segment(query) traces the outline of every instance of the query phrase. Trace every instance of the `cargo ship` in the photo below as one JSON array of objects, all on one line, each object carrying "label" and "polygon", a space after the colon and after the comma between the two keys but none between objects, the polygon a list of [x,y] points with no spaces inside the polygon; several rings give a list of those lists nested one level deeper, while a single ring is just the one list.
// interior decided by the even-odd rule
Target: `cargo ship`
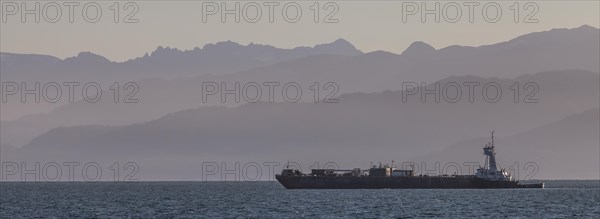
[{"label": "cargo ship", "polygon": [[362,170],[358,168],[350,170],[326,169],[312,169],[310,173],[306,174],[296,169],[291,169],[288,164],[282,173],[275,176],[278,181],[287,189],[456,189],[479,188],[543,188],[545,183],[521,183],[513,178],[510,174],[503,169],[498,169],[496,163],[496,154],[492,132],[491,142],[487,143],[483,148],[483,154],[486,156],[485,165],[477,169],[475,175],[440,175],[436,176],[420,175],[415,175],[414,170],[399,169],[395,169],[393,165],[377,166],[373,166],[367,170]]}]

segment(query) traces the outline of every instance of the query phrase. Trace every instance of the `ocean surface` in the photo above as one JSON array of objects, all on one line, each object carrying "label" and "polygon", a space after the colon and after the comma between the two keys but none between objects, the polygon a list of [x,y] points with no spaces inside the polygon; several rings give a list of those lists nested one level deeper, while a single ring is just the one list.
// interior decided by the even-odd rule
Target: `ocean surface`
[{"label": "ocean surface", "polygon": [[441,190],[422,189],[416,190],[287,190],[276,182],[148,182],[126,183],[104,182],[87,183],[81,182],[50,183],[18,182],[0,182],[0,218],[73,218],[222,218],[297,218],[301,217],[318,218],[418,218],[424,217],[443,218],[511,218],[515,217],[528,218],[600,218],[600,181],[573,181],[544,181],[548,188],[540,189],[463,189]]}]

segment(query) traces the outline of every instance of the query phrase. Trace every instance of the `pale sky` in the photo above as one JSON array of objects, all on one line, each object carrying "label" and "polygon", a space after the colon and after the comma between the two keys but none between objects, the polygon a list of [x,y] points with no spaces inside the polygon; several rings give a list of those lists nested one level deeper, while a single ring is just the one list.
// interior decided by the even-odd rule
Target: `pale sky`
[{"label": "pale sky", "polygon": [[[338,12],[331,18],[338,19],[339,23],[322,23],[325,16],[334,10],[335,5],[324,8],[326,1],[320,1],[319,23],[314,22],[314,10],[309,9],[316,1],[279,1],[280,5],[274,7],[273,24],[268,21],[269,7],[264,5],[265,1],[255,1],[261,7],[262,17],[257,23],[249,23],[242,18],[240,23],[234,23],[234,15],[228,15],[226,23],[221,23],[219,11],[216,15],[207,15],[207,22],[203,24],[203,3],[208,1],[137,1],[138,11],[133,18],[139,19],[139,23],[122,23],[123,18],[132,11],[134,6],[124,9],[125,3],[120,4],[119,23],[114,22],[114,10],[109,9],[115,1],[96,1],[102,9],[102,14],[98,23],[88,23],[82,16],[83,2],[74,8],[74,23],[69,23],[69,8],[60,3],[62,15],[56,23],[50,23],[41,18],[40,23],[35,23],[33,15],[27,15],[26,23],[21,22],[20,11],[14,13],[10,2],[16,2],[19,10],[23,1],[2,1],[2,19],[0,35],[0,52],[47,54],[62,58],[74,56],[81,51],[88,51],[102,55],[114,61],[121,61],[141,56],[159,46],[166,46],[186,50],[216,42],[229,40],[245,44],[252,43],[267,44],[283,48],[292,48],[298,46],[311,46],[344,38],[364,52],[383,50],[400,53],[414,41],[424,41],[439,49],[451,45],[485,45],[507,40],[523,34],[557,28],[574,28],[585,24],[600,27],[600,1],[541,1],[527,7],[523,1],[519,2],[519,23],[514,22],[514,11],[510,7],[516,1],[496,1],[503,11],[497,23],[486,22],[482,16],[482,9],[487,0],[474,7],[474,23],[469,22],[469,8],[458,1],[463,16],[455,23],[450,23],[441,18],[440,23],[435,23],[433,15],[428,15],[426,23],[421,23],[419,11],[414,15],[407,15],[407,23],[403,22],[403,1],[336,1]],[[298,4],[302,10],[302,15],[297,23],[286,22],[282,15],[283,5],[290,2]],[[456,9],[447,1],[439,1],[441,17],[447,12],[447,18],[455,17]],[[46,5],[47,20],[56,16],[56,7],[40,1],[41,15]],[[254,17],[256,9],[246,1],[239,1],[242,14],[245,5],[249,17]],[[539,23],[522,23],[526,16],[536,10],[533,16]],[[236,1],[213,1],[222,9],[221,2],[231,9]],[[488,16],[495,17],[495,8],[489,7]],[[288,10],[290,19],[296,16],[291,6]],[[96,16],[92,7],[87,9],[91,18]],[[25,1],[26,7],[33,8],[34,1]],[[425,2],[430,9],[435,8],[434,2]],[[417,1],[418,10],[423,10],[421,3]]]}]

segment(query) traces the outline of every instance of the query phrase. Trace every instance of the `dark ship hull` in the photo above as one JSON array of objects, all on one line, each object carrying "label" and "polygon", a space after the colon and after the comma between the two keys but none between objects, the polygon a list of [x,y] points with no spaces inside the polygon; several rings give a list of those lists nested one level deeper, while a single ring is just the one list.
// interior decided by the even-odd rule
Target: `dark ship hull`
[{"label": "dark ship hull", "polygon": [[496,164],[494,140],[492,131],[492,141],[487,144],[483,149],[486,157],[485,165],[479,168],[474,175],[440,175],[436,176],[416,175],[414,169],[396,169],[393,164],[393,160],[391,166],[385,165],[373,166],[367,171],[362,171],[358,168],[351,170],[321,169],[312,169],[310,174],[304,174],[298,170],[290,169],[288,164],[286,169],[282,170],[282,174],[276,175],[276,179],[287,189],[457,189],[480,188],[543,188],[544,183],[528,184],[521,184],[517,181],[507,172],[503,169],[498,169]]},{"label": "dark ship hull", "polygon": [[520,184],[515,181],[490,181],[478,178],[474,176],[401,176],[397,177],[355,176],[289,176],[277,175],[276,178],[286,189],[465,189],[472,188],[476,189],[491,188],[543,188],[543,183],[529,184]]}]

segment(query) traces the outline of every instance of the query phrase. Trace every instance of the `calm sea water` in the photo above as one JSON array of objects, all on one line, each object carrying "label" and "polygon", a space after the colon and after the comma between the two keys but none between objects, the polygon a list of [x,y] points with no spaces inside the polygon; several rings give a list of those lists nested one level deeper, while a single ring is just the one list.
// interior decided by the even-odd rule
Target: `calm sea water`
[{"label": "calm sea water", "polygon": [[546,185],[553,188],[537,189],[492,189],[488,190],[472,189],[440,190],[286,190],[276,182],[155,182],[121,183],[104,182],[94,183],[0,183],[0,217],[5,218],[53,217],[58,218],[80,217],[121,218],[196,218],[200,217],[211,218],[216,217],[239,218],[296,218],[300,217],[321,218],[407,218],[430,217],[468,217],[487,218],[510,217],[559,218],[600,218],[600,181],[546,181]]}]

